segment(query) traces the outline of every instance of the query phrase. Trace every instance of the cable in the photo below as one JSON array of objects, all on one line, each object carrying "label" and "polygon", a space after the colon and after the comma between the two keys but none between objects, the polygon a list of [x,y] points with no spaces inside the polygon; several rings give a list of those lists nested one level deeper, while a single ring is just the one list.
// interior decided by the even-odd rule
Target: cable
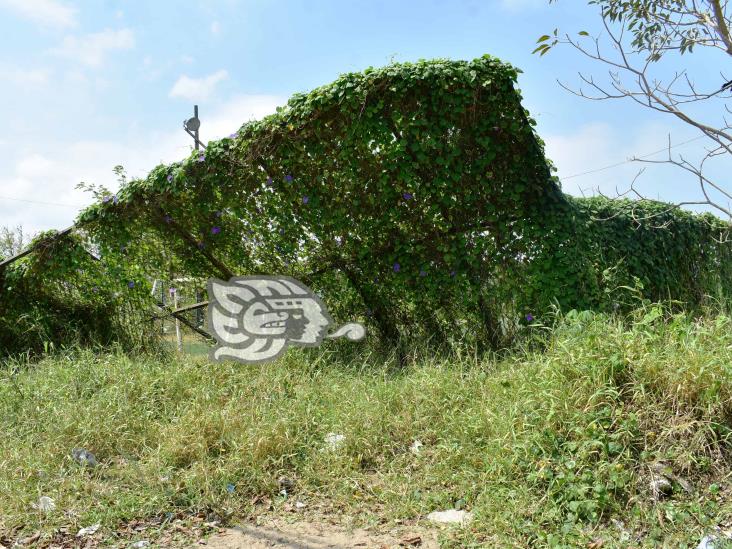
[{"label": "cable", "polygon": [[9,197],[0,196],[0,200],[20,201],[21,202],[40,204],[47,205],[66,207],[75,208],[81,208],[85,206],[57,203],[40,201]]},{"label": "cable", "polygon": [[[608,166],[583,172],[560,178],[562,181],[585,175],[591,174],[603,171],[629,163],[635,162],[633,160],[626,160]],[[644,155],[635,157],[635,158],[640,159],[647,158],[656,154],[669,150],[669,148],[675,148],[706,137],[706,135],[701,135],[683,142],[672,145]]]}]

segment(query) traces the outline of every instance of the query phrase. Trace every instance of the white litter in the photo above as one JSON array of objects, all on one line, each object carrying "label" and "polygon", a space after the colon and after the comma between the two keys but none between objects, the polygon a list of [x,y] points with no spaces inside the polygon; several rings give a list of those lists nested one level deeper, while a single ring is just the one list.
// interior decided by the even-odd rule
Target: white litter
[{"label": "white litter", "polygon": [[76,536],[77,537],[83,537],[88,535],[92,535],[98,531],[102,524],[98,523],[91,526],[80,529]]},{"label": "white litter", "polygon": [[412,454],[417,455],[419,454],[423,445],[423,443],[419,440],[415,440],[412,444],[409,449]]},{"label": "white litter", "polygon": [[53,499],[47,496],[41,496],[37,503],[32,504],[32,508],[45,512],[49,512],[55,509],[56,505]]},{"label": "white litter", "polygon": [[328,433],[324,440],[329,450],[333,450],[337,448],[342,444],[345,439],[345,435],[334,433]]},{"label": "white litter", "polygon": [[433,522],[442,523],[451,523],[453,524],[457,523],[464,525],[471,521],[473,517],[472,513],[462,510],[451,509],[444,511],[435,511],[427,515],[427,519]]}]

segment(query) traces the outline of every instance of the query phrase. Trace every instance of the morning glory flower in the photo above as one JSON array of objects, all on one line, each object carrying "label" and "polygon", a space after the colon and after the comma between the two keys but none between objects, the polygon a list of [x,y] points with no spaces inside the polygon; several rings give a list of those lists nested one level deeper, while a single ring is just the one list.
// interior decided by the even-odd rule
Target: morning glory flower
[{"label": "morning glory flower", "polygon": [[111,196],[107,196],[103,198],[103,202],[106,203],[110,201],[111,199],[112,201],[112,196],[110,195]]},{"label": "morning glory flower", "polygon": [[419,273],[420,278],[421,277],[423,277],[427,276],[427,272],[423,269],[421,269]]},{"label": "morning glory flower", "polygon": [[172,182],[173,178],[173,175],[171,174],[170,173],[167,177],[167,181],[170,182]]},{"label": "morning glory flower", "polygon": [[130,289],[134,288],[135,284],[135,282],[133,281],[129,281],[127,285]]},{"label": "morning glory flower", "polygon": [[404,192],[403,195],[404,200],[410,200],[413,198],[413,194],[408,192]]},{"label": "morning glory flower", "polygon": [[285,181],[289,183],[293,181],[293,176],[289,174],[285,176]]},{"label": "morning glory flower", "polygon": [[221,232],[221,228],[217,226],[215,226],[211,228],[211,233],[214,235],[218,234]]},{"label": "morning glory flower", "polygon": [[525,318],[527,322],[532,322],[534,319],[533,315],[529,313],[530,314],[527,314]]},{"label": "morning glory flower", "polygon": [[200,241],[198,243],[198,248],[202,250],[205,246],[204,242]]},{"label": "morning glory flower", "polygon": [[452,277],[455,277],[456,275],[456,273],[453,269],[450,273],[451,278]]},{"label": "morning glory flower", "polygon": [[165,215],[164,217],[164,221],[167,223],[171,223],[172,219],[173,218],[169,215]]},{"label": "morning glory flower", "polygon": [[239,134],[237,133],[233,133],[229,135],[230,140],[231,139],[235,139],[238,138]]},{"label": "morning glory flower", "polygon": [[198,158],[197,161],[200,162],[204,162],[206,158],[205,154],[203,153],[201,153]]},{"label": "morning glory flower", "polygon": [[302,200],[303,204],[308,204],[309,200],[309,197],[307,196],[303,196]]},{"label": "morning glory flower", "polygon": [[399,272],[401,267],[399,263],[397,262],[395,262],[393,266],[393,271],[395,272]]},{"label": "morning glory flower", "polygon": [[168,289],[170,290],[169,291],[170,295],[174,295],[176,292],[176,288],[172,287]]},{"label": "morning glory flower", "polygon": [[268,177],[266,181],[267,183],[267,185],[271,186],[273,185],[273,181],[272,177]]},{"label": "morning glory flower", "polygon": [[226,486],[226,489],[228,493],[234,493],[235,489],[235,485],[230,483],[229,482]]},{"label": "morning glory flower", "polygon": [[217,218],[222,216],[222,212],[220,211],[215,211],[214,214],[216,218],[217,216]]}]

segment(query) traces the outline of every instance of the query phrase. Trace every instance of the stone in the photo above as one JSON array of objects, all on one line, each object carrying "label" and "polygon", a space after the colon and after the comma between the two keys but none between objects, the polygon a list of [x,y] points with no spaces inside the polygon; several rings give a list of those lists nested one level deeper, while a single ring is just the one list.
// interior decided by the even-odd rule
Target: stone
[{"label": "stone", "polygon": [[74,448],[71,453],[73,459],[78,463],[85,466],[92,467],[96,467],[98,463],[93,453],[83,448]]}]

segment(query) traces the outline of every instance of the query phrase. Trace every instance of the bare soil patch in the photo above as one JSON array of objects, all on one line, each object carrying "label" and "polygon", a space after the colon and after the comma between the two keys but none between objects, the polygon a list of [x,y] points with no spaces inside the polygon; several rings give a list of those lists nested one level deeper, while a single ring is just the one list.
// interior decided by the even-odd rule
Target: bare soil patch
[{"label": "bare soil patch", "polygon": [[205,547],[209,549],[334,549],[369,548],[386,549],[409,547],[418,547],[424,549],[435,549],[439,548],[436,532],[422,529],[396,528],[387,532],[361,528],[349,529],[342,526],[320,522],[305,521],[297,522],[289,522],[279,519],[269,519],[259,524],[249,523],[219,532],[200,542],[195,547]]}]

